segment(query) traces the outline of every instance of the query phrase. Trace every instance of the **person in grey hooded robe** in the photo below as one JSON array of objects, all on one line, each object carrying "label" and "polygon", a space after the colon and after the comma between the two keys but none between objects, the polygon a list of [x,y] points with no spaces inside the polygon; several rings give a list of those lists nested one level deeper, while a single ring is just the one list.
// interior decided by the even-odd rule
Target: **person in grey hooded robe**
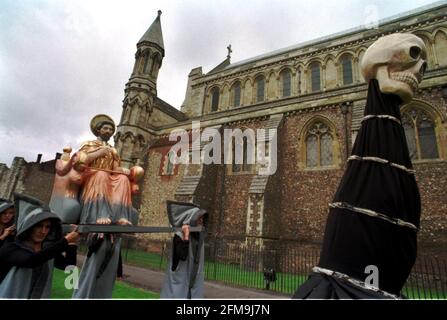
[{"label": "person in grey hooded robe", "polygon": [[191,203],[186,203],[167,201],[167,208],[169,220],[171,225],[176,228],[182,228],[182,232],[175,232],[172,242],[172,250],[166,273],[165,280],[161,291],[160,298],[165,299],[179,298],[182,299],[203,298],[204,280],[204,242],[206,234],[204,229],[200,232],[189,232],[189,227],[193,227],[201,225],[206,226],[208,213],[206,211]]},{"label": "person in grey hooded robe", "polygon": [[[0,298],[13,298],[32,299],[49,298],[51,294],[52,276],[53,266],[64,270],[67,265],[76,265],[76,243],[79,238],[79,234],[73,231],[62,237],[62,228],[60,219],[45,204],[38,200],[24,195],[15,194],[15,199],[17,234],[15,241],[5,244],[0,250],[0,265],[10,268],[0,286]],[[62,255],[64,251],[66,255]]]}]

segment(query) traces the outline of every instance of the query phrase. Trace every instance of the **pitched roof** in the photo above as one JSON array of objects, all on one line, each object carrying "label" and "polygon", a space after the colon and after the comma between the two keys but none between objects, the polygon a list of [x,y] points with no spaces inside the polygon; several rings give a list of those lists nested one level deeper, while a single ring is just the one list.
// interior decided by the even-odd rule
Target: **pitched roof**
[{"label": "pitched roof", "polygon": [[162,33],[161,22],[160,23],[161,10],[159,10],[156,18],[146,32],[138,42],[138,44],[144,42],[148,42],[156,44],[164,51],[164,45]]},{"label": "pitched roof", "polygon": [[[367,26],[363,25],[329,35],[287,47],[253,57],[228,65],[215,71],[216,68],[206,74],[216,73],[220,71],[224,71],[250,64],[261,60],[273,57],[303,48],[312,46],[352,34],[368,30]],[[447,0],[442,0],[421,7],[386,18],[379,21],[378,24],[380,26],[398,21],[405,18],[416,17],[426,12],[444,7],[447,5]]]},{"label": "pitched roof", "polygon": [[179,121],[182,121],[188,119],[188,118],[184,113],[172,106],[168,103],[160,98],[156,97],[154,103],[155,101],[155,105],[159,107],[159,109]]}]

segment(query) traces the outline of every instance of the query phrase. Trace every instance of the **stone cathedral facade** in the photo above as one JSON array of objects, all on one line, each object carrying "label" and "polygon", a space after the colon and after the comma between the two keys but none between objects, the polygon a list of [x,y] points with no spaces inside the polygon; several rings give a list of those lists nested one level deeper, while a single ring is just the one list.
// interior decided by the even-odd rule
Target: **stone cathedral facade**
[{"label": "stone cathedral facade", "polygon": [[[366,49],[380,36],[396,32],[414,33],[425,42],[428,52],[428,69],[412,103],[402,106],[403,123],[422,198],[422,226],[419,234],[420,246],[431,251],[444,251],[447,246],[447,4],[437,3],[381,21],[377,29],[357,28],[265,54],[232,64],[230,55],[208,73],[198,66],[189,73],[185,99],[179,111],[157,96],[157,78],[165,58],[169,60],[169,52],[165,52],[161,24],[161,11],[137,45],[134,68],[126,85],[121,117],[115,137],[115,144],[125,166],[140,165],[146,169],[141,191],[134,204],[140,210],[140,225],[167,226],[166,200],[192,201],[209,211],[208,243],[237,248],[245,247],[268,248],[319,248],[323,235],[328,208],[342,175],[361,121],[366,100],[367,86],[359,71],[359,64]],[[172,146],[177,143],[168,139],[171,131],[182,129],[188,132],[187,151],[203,151],[215,136],[206,133],[205,128],[213,128],[223,136],[224,129],[267,129],[262,141],[269,145],[274,137],[268,132],[276,132],[277,146],[277,169],[273,175],[259,175],[260,164],[173,164]],[[169,239],[166,234],[139,236],[140,244],[151,250],[158,250]],[[0,166],[2,181],[13,174]],[[194,144],[194,136],[202,133],[200,142]],[[193,122],[200,121],[200,129],[191,127]],[[22,189],[26,190],[26,183],[21,183]]]},{"label": "stone cathedral facade", "polygon": [[[420,240],[423,246],[436,247],[446,245],[447,225],[447,162],[447,6],[438,4],[416,10],[381,22],[377,29],[358,28],[234,63],[230,62],[230,48],[228,57],[207,73],[200,67],[192,69],[189,75],[185,99],[179,112],[156,96],[157,75],[165,55],[161,27],[160,14],[137,45],[134,70],[126,86],[122,117],[115,140],[123,161],[129,165],[141,163],[146,171],[139,203],[141,225],[167,225],[166,200],[193,201],[209,211],[209,241],[236,247],[317,247],[322,238],[330,201],[342,175],[363,115],[367,86],[360,73],[359,64],[367,47],[382,35],[397,32],[411,32],[423,39],[428,49],[428,69],[413,102],[402,107],[403,121],[421,193],[423,206]],[[224,129],[277,129],[277,170],[272,176],[258,174],[259,164],[173,164],[171,150],[176,141],[169,141],[169,134],[176,129],[188,130],[189,137],[189,153],[198,148],[203,151],[211,137],[201,137],[200,143],[193,144],[195,130],[204,133],[205,128],[214,128],[223,136]],[[143,236],[147,245],[154,248],[167,240],[166,235]],[[192,121],[200,121],[200,129],[192,128]],[[266,134],[263,141],[268,144],[271,135]]]}]

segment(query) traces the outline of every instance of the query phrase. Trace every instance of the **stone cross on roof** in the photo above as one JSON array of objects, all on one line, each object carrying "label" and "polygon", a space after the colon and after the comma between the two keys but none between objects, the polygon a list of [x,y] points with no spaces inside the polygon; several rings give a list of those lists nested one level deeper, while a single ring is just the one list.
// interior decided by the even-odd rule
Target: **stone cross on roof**
[{"label": "stone cross on roof", "polygon": [[231,44],[228,45],[230,46],[227,46],[228,53],[227,58],[230,59],[231,58],[231,54],[233,51],[231,49]]}]

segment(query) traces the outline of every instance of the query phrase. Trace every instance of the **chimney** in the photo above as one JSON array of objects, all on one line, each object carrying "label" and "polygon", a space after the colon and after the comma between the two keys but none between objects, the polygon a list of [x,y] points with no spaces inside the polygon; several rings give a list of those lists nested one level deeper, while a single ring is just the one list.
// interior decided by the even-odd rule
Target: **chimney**
[{"label": "chimney", "polygon": [[42,158],[42,154],[38,154],[37,157],[36,163],[40,164],[38,163],[40,163]]}]

